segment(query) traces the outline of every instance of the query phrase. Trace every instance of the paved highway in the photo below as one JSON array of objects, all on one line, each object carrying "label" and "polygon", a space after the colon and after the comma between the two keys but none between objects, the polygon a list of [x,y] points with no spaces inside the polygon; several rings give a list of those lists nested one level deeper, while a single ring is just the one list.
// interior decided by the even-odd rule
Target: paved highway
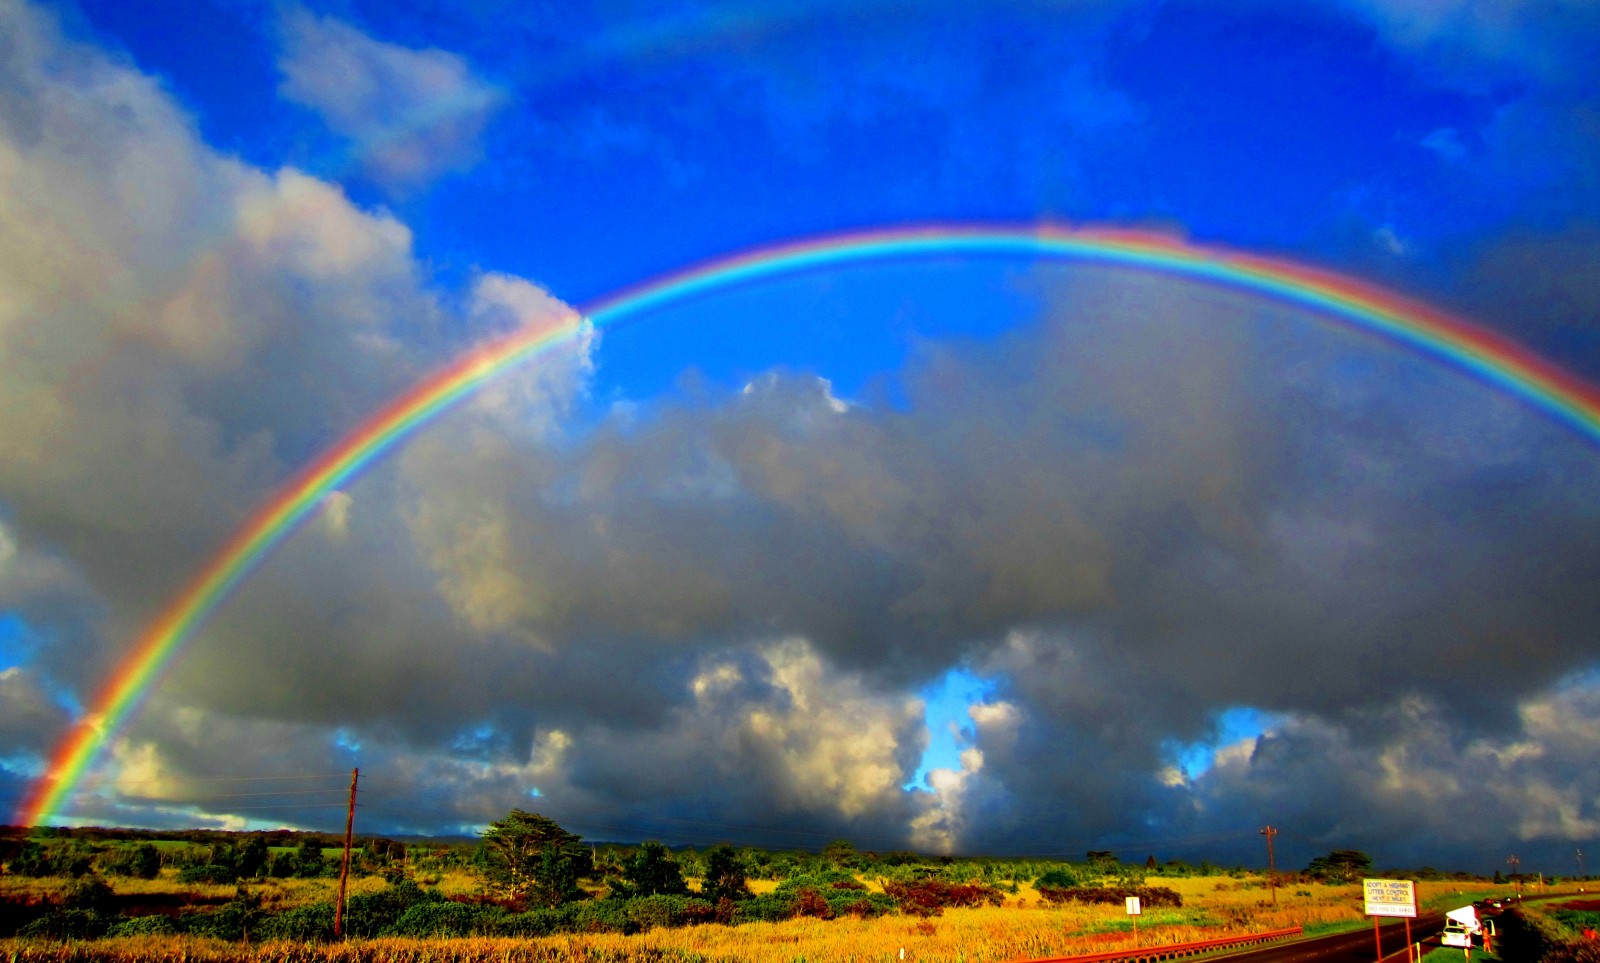
[{"label": "paved highway", "polygon": [[[1374,963],[1376,956],[1373,931],[1370,925],[1359,930],[1294,942],[1253,948],[1209,959],[1225,959],[1232,963],[1362,963]],[[1406,944],[1404,920],[1396,920],[1381,928],[1382,946],[1385,958],[1397,957],[1403,962]],[[1443,913],[1429,912],[1411,921],[1411,938],[1414,943],[1442,933],[1445,919]]]}]

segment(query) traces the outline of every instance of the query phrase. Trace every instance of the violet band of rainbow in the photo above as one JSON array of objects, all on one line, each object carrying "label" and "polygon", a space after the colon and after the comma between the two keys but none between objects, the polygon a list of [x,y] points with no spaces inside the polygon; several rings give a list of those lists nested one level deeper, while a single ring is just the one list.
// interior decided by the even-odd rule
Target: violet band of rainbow
[{"label": "violet band of rainbow", "polygon": [[[1519,398],[1600,445],[1600,390],[1510,339],[1422,303],[1340,275],[1280,259],[1194,245],[1160,235],[1028,225],[936,224],[842,233],[751,249],[629,287],[585,305],[581,312],[596,330],[707,294],[758,281],[827,268],[934,257],[993,257],[1110,265],[1186,279],[1265,296],[1310,310],[1315,318],[1377,336],[1456,369]],[[18,825],[35,825],[66,813],[67,802],[99,756],[192,635],[269,554],[333,492],[490,379],[580,335],[586,324],[576,316],[572,324],[550,330],[519,332],[477,348],[399,396],[352,431],[265,502],[147,628],[55,751],[13,820]]]}]

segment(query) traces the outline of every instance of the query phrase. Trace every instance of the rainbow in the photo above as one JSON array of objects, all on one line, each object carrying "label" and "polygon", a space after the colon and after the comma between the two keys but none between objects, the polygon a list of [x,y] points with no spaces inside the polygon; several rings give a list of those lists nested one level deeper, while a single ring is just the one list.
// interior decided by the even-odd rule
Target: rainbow
[{"label": "rainbow", "polygon": [[69,799],[105,747],[189,639],[256,567],[337,489],[500,372],[528,362],[594,328],[599,329],[696,296],[762,280],[827,268],[934,257],[985,257],[1107,265],[1157,273],[1269,297],[1311,311],[1330,322],[1382,338],[1457,369],[1524,400],[1600,444],[1600,391],[1509,339],[1418,302],[1343,276],[1278,259],[1191,244],[1170,237],[1123,231],[1074,230],[1055,226],[931,225],[837,234],[757,248],[697,265],[605,296],[551,327],[517,332],[475,349],[395,399],[358,426],[261,506],[144,632],[55,752],[14,818],[19,825],[35,825],[64,814]]}]

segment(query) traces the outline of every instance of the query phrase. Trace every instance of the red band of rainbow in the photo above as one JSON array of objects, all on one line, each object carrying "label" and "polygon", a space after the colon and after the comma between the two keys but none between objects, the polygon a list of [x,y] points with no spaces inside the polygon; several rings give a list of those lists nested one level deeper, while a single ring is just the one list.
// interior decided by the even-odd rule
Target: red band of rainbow
[{"label": "red band of rainbow", "polygon": [[[754,249],[666,275],[597,300],[583,310],[597,329],[705,293],[764,279],[830,267],[935,256],[994,257],[1103,264],[1139,269],[1267,296],[1308,309],[1331,322],[1379,336],[1458,369],[1529,402],[1595,442],[1600,442],[1600,390],[1507,338],[1418,302],[1348,278],[1283,260],[1197,246],[1163,236],[1126,232],[1078,231],[1049,226],[929,225],[831,235]],[[551,347],[574,339],[584,328],[575,317],[573,324],[553,330],[520,332],[473,350],[376,412],[292,480],[250,518],[144,632],[58,748],[13,820],[33,826],[62,814],[80,781],[183,645],[230,594],[331,493],[497,373],[536,358]]]}]

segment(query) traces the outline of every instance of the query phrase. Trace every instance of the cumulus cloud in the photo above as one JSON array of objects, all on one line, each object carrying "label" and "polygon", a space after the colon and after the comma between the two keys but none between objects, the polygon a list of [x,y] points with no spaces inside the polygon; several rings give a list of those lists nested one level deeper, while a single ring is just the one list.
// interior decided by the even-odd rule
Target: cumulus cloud
[{"label": "cumulus cloud", "polygon": [[470,405],[500,432],[531,438],[550,435],[558,428],[557,419],[581,396],[594,369],[593,356],[599,344],[599,334],[575,310],[534,283],[518,277],[492,272],[481,275],[472,286],[468,314],[476,327],[492,336],[521,332],[548,334],[556,345],[541,355],[537,364],[523,365],[499,376],[474,395]]},{"label": "cumulus cloud", "polygon": [[[909,837],[931,846],[1012,847],[1051,811],[1050,829],[1091,841],[1124,831],[1130,811],[1176,826],[1194,796],[1187,780],[1172,778],[1171,742],[1206,739],[1222,707],[1252,704],[1337,728],[1348,706],[1378,712],[1420,694],[1447,733],[1492,732],[1515,721],[1518,706],[1590,658],[1594,461],[1583,444],[1509,400],[1417,358],[1322,334],[1306,317],[1171,283],[1066,271],[1041,325],[993,345],[927,345],[908,371],[906,410],[834,405],[826,385],[811,376],[772,373],[726,395],[655,406],[560,450],[530,450],[496,437],[427,438],[405,455],[411,531],[458,619],[560,659],[597,645],[681,678],[674,653],[743,642],[775,630],[800,636],[828,662],[903,691],[963,660],[999,684],[1004,708],[974,709],[978,730],[965,766],[936,777],[936,791],[880,803]],[[745,673],[718,662],[687,686],[698,694],[738,687]],[[1522,507],[1510,509],[1496,493],[1515,484]],[[650,751],[675,757],[659,727]]]},{"label": "cumulus cloud", "polygon": [[482,133],[491,116],[505,101],[502,90],[476,76],[462,57],[437,49],[416,50],[380,41],[343,22],[296,7],[283,18],[283,47],[279,63],[282,96],[317,112],[332,132],[351,140],[363,169],[381,182],[396,187],[415,187],[443,174],[469,168],[480,158]]},{"label": "cumulus cloud", "polygon": [[[293,170],[263,172],[210,150],[160,84],[94,49],[63,38],[50,16],[23,4],[4,4],[0,22],[9,43],[0,62],[0,225],[0,307],[0,605],[21,622],[29,680],[81,702],[98,686],[151,616],[277,485],[335,438],[464,343],[561,310],[548,295],[538,304],[513,278],[496,276],[500,300],[523,309],[484,319],[475,307],[454,318],[412,254],[410,231],[390,215],[360,210],[338,188]],[[218,661],[267,667],[238,691],[258,691],[243,713],[271,700],[300,639],[273,637],[282,613],[315,581],[333,607],[363,580],[312,552],[299,580],[262,584],[286,595],[255,598],[254,622],[222,630]],[[380,485],[354,514],[352,490],[330,496],[322,522],[347,550],[381,562],[395,548],[384,522],[398,524]],[[548,365],[517,410],[532,419],[576,385],[588,348],[582,339],[566,354],[575,366]],[[171,691],[174,704],[214,708],[194,692],[225,695],[233,677],[225,672],[187,688],[181,671]],[[327,647],[327,607],[300,623],[307,646]],[[37,738],[17,739],[11,748],[34,752],[55,729],[37,717]],[[300,709],[287,697],[265,715],[290,718]],[[373,590],[364,605],[393,611]],[[356,623],[383,624],[354,611]],[[228,659],[246,649],[260,659]],[[228,770],[227,752],[211,761]]]},{"label": "cumulus cloud", "polygon": [[1195,782],[1196,824],[1213,827],[1244,810],[1296,825],[1300,850],[1337,845],[1338,839],[1375,850],[1393,866],[1434,859],[1441,838],[1479,855],[1472,869],[1491,871],[1501,845],[1535,846],[1547,853],[1591,838],[1600,826],[1600,790],[1584,761],[1596,749],[1596,693],[1591,680],[1570,682],[1520,703],[1515,724],[1496,734],[1464,735],[1435,700],[1409,696],[1382,707],[1338,717],[1298,717],[1234,753],[1219,755],[1214,768]]}]

